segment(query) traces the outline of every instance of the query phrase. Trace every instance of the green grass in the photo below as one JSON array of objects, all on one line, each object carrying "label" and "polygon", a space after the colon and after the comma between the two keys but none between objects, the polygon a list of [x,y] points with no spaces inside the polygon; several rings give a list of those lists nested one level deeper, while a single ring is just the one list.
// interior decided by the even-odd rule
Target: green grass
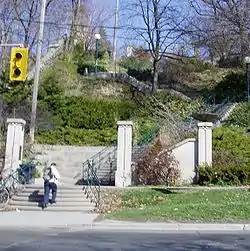
[{"label": "green grass", "polygon": [[146,220],[159,221],[198,222],[242,222],[250,220],[250,193],[246,190],[225,190],[221,191],[217,190],[197,191],[188,191],[174,192],[164,189],[148,189],[131,190],[126,193],[123,198],[122,203],[120,208],[106,215],[107,218],[121,220],[137,220],[142,221]]}]

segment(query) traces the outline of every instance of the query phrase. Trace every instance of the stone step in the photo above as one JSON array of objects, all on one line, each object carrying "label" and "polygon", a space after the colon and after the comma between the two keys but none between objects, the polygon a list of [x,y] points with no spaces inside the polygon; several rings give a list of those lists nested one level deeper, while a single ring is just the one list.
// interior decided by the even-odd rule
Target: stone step
[{"label": "stone step", "polygon": [[[64,186],[59,184],[58,187],[58,189],[62,190],[60,191],[69,190],[82,190],[82,186],[78,186],[73,184],[71,185]],[[29,189],[33,190],[32,189],[34,190],[39,189],[37,190],[42,190],[44,189],[43,185],[35,184],[28,184],[27,186],[26,184],[25,190],[31,190]]]},{"label": "stone step", "polygon": [[[81,191],[81,193],[64,193],[58,192],[57,194],[57,198],[61,200],[61,199],[68,200],[74,199],[75,200],[82,200],[86,199],[86,195],[85,195],[84,191]],[[40,191],[36,192],[23,192],[17,195],[16,194],[16,198],[29,198],[42,197],[44,196],[44,192],[43,191]],[[51,197],[51,192],[50,195]]]},{"label": "stone step", "polygon": [[[61,212],[84,212],[88,213],[92,211],[95,208],[91,207],[84,207],[80,208],[76,207],[57,207],[51,206],[49,205],[45,210],[44,208],[45,213],[46,211]],[[15,209],[19,209],[21,211],[41,211],[42,209],[42,208],[35,205],[24,206],[20,206],[21,205],[17,206],[11,206],[11,208]]]},{"label": "stone step", "polygon": [[[57,191],[57,195],[60,196],[71,197],[75,197],[80,196],[78,197],[84,196],[83,189],[82,189],[78,191],[79,190],[71,190],[73,189],[66,190],[62,190],[58,189]],[[44,193],[44,189],[27,189],[29,190],[24,190],[21,194],[28,196],[35,196],[37,194],[42,194]]]},{"label": "stone step", "polygon": [[92,155],[85,154],[83,155],[80,153],[67,155],[66,153],[55,152],[53,153],[47,153],[40,155],[36,155],[36,159],[40,161],[45,163],[50,164],[50,162],[56,162],[56,164],[65,166],[66,163],[72,166],[74,162],[74,164],[78,163],[79,166],[84,162],[92,157]]},{"label": "stone step", "polygon": [[[64,202],[67,203],[75,202],[84,203],[90,203],[90,202],[86,197],[84,193],[81,195],[83,196],[67,197],[61,195],[57,195],[57,199],[58,203]],[[33,197],[33,196],[29,198],[30,197],[23,194],[22,194],[14,196],[11,200],[14,201],[21,201],[32,202],[36,202],[43,201],[44,195],[42,194],[38,194]],[[51,196],[50,197],[51,199]]]},{"label": "stone step", "polygon": [[77,167],[82,167],[83,162],[87,160],[84,159],[75,157],[71,159],[68,158],[62,155],[62,156],[55,158],[54,158],[50,156],[42,155],[40,156],[36,156],[36,161],[40,162],[45,165],[45,163],[48,167],[51,163],[51,162],[55,162],[58,167],[72,168]]},{"label": "stone step", "polygon": [[[73,201],[71,202],[63,202],[57,201],[57,203],[50,206],[55,207],[70,207],[83,208],[88,207],[86,208],[91,208],[94,206],[89,202],[88,201],[82,202]],[[41,204],[43,200],[35,201],[19,201],[13,200],[8,203],[10,204],[8,205],[17,207],[20,206],[37,206],[41,205]]]},{"label": "stone step", "polygon": [[81,176],[82,174],[82,172],[78,171],[59,171],[60,177],[60,179],[65,178],[75,178],[77,176]]},{"label": "stone step", "polygon": [[36,152],[47,151],[62,151],[62,150],[66,152],[91,152],[95,154],[95,152],[99,152],[106,147],[100,146],[79,146],[61,145],[50,145],[40,144],[36,144],[34,147],[34,148]]},{"label": "stone step", "polygon": [[62,176],[64,177],[61,177],[59,181],[61,185],[62,182],[66,183],[64,182],[69,182],[70,184],[74,184],[75,180],[73,177],[68,177]]},{"label": "stone step", "polygon": [[[76,198],[74,197],[84,197],[85,195],[83,191],[75,192],[71,191],[73,190],[62,191],[58,190],[57,192],[57,196],[60,197],[70,198],[72,197]],[[44,193],[44,191],[42,190],[34,190],[30,191],[24,191],[18,195],[22,195],[21,194],[27,197],[32,197],[33,195],[33,197],[39,194],[39,195],[43,195]]]}]

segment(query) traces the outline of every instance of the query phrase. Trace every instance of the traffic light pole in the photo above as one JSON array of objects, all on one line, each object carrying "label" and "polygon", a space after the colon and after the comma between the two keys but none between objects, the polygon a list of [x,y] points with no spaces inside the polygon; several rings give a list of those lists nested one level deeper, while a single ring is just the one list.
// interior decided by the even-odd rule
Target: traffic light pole
[{"label": "traffic light pole", "polygon": [[40,69],[40,65],[42,49],[43,40],[44,26],[45,15],[46,7],[46,0],[42,0],[42,4],[41,11],[40,20],[39,35],[38,42],[36,50],[36,62],[34,80],[33,90],[32,101],[31,122],[30,123],[30,142],[32,146],[34,143],[35,127],[36,123],[37,103],[38,89],[39,85]]}]

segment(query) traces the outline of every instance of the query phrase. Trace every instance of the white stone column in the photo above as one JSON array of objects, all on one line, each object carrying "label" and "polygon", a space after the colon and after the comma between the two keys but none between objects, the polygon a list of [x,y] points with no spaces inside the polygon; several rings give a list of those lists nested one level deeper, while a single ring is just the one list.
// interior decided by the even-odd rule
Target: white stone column
[{"label": "white stone column", "polygon": [[199,122],[198,125],[198,165],[202,165],[206,164],[208,165],[212,165],[212,131],[213,123],[211,122]]},{"label": "white stone column", "polygon": [[15,171],[19,166],[22,162],[23,153],[24,135],[24,131],[26,122],[22,119],[7,119],[8,128],[7,133],[6,145],[5,156],[5,160],[3,174],[5,176],[9,175],[11,171]]},{"label": "white stone column", "polygon": [[131,185],[131,178],[132,176],[131,171],[132,149],[132,128],[133,124],[132,121],[118,121],[117,123],[118,127],[118,131],[117,150],[117,168],[115,176],[115,186],[118,187],[126,187],[130,185]]}]

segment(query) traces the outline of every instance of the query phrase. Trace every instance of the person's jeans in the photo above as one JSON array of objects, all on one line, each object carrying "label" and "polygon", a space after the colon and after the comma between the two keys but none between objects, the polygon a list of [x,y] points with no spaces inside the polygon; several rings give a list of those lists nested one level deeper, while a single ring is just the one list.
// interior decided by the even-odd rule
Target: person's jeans
[{"label": "person's jeans", "polygon": [[49,200],[50,187],[49,186],[49,181],[45,181],[44,184],[44,204],[48,204]]},{"label": "person's jeans", "polygon": [[56,202],[57,190],[57,186],[54,182],[50,182],[52,183],[49,183],[49,187],[52,191],[52,203],[55,203]]},{"label": "person's jeans", "polygon": [[53,204],[56,200],[57,192],[57,185],[55,183],[47,181],[45,181],[44,184],[44,204],[48,204],[49,202],[49,198],[50,190],[52,190],[52,202]]}]

